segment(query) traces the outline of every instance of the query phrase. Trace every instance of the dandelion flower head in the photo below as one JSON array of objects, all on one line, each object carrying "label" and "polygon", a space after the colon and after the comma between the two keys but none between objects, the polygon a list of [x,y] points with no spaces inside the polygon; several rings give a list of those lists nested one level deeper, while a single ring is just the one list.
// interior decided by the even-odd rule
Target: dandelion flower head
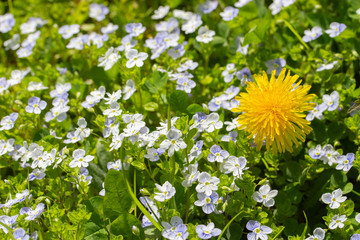
[{"label": "dandelion flower head", "polygon": [[312,110],[315,104],[310,102],[315,95],[307,93],[312,86],[306,85],[300,85],[301,81],[297,82],[299,75],[290,76],[290,70],[286,75],[286,69],[284,68],[276,79],[275,75],[276,70],[273,71],[269,82],[266,72],[261,75],[254,75],[255,82],[247,82],[246,91],[234,98],[240,102],[239,106],[231,110],[234,112],[241,112],[237,120],[240,125],[238,129],[245,129],[249,134],[249,139],[253,138],[256,145],[256,149],[260,150],[265,139],[267,152],[272,148],[274,154],[293,151],[293,144],[299,145],[301,140],[304,143],[306,135],[311,132],[310,122],[306,120],[304,112]]}]

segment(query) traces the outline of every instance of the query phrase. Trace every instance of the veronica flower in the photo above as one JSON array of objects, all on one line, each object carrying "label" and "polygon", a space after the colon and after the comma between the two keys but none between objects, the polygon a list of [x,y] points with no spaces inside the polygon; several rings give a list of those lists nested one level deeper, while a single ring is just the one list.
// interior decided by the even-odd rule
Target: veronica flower
[{"label": "veronica flower", "polygon": [[333,111],[337,109],[339,105],[339,95],[337,91],[333,91],[330,95],[325,94],[322,99],[323,101],[323,103],[326,107],[328,111]]},{"label": "veronica flower", "polygon": [[144,157],[149,159],[150,161],[154,162],[159,160],[159,156],[163,154],[165,151],[164,149],[160,148],[156,149],[154,148],[151,148],[147,149],[147,154],[144,155]]},{"label": "veronica flower", "polygon": [[132,36],[136,37],[143,33],[146,29],[141,23],[130,23],[126,25],[125,24],[125,29],[127,33],[128,33]]},{"label": "veronica flower", "polygon": [[106,27],[102,27],[101,30],[102,33],[105,34],[110,34],[117,30],[119,27],[118,25],[114,25],[114,24],[110,22]]},{"label": "veronica flower", "polygon": [[101,21],[105,19],[105,14],[106,16],[109,12],[109,8],[102,4],[91,3],[90,6],[89,11],[90,9],[89,16],[90,18],[94,18],[98,21]]},{"label": "veronica flower", "polygon": [[247,161],[245,157],[240,157],[230,156],[224,163],[222,166],[223,169],[226,170],[225,173],[232,173],[234,177],[236,177],[242,179],[243,171],[244,170],[249,169],[246,166]]},{"label": "veronica flower", "polygon": [[[12,229],[16,228],[13,226],[16,222],[18,215],[11,216],[11,217],[6,215],[2,215],[1,217],[0,215],[0,221],[5,225]],[[1,223],[0,225],[0,229],[2,229],[6,235],[9,232],[8,228],[4,227]]]},{"label": "veronica flower", "polygon": [[330,25],[330,29],[324,31],[332,38],[333,38],[337,36],[346,29],[346,25],[342,23],[334,22],[333,21]]},{"label": "veronica flower", "polygon": [[350,170],[353,165],[353,161],[355,160],[355,154],[353,153],[349,153],[345,155],[347,156],[342,155],[336,159],[338,164],[336,167],[337,170],[342,170],[346,172]]},{"label": "veronica flower", "polygon": [[170,199],[175,195],[176,191],[174,187],[167,181],[161,186],[161,185],[155,183],[155,185],[157,189],[159,192],[156,192],[154,198],[154,199],[158,201],[163,202],[166,200]]},{"label": "veronica flower", "polygon": [[278,76],[281,71],[282,71],[286,64],[286,60],[281,58],[276,58],[278,59],[268,60],[265,64],[267,67],[267,72],[268,74],[272,74],[273,71],[276,70],[275,75],[276,76]]},{"label": "veronica flower", "polygon": [[198,67],[199,64],[198,63],[193,61],[194,60],[187,60],[186,62],[180,65],[177,69],[178,72],[181,72],[189,70],[193,70]]},{"label": "veronica flower", "polygon": [[191,187],[194,182],[197,181],[198,177],[200,173],[197,169],[197,164],[198,163],[189,165],[188,170],[188,174],[185,175],[185,178],[182,183],[182,186],[187,187]]},{"label": "veronica flower", "polygon": [[198,200],[193,203],[197,206],[201,206],[204,213],[209,214],[215,211],[216,209],[216,204],[219,198],[219,196],[215,191],[210,194],[211,195],[207,195],[204,193],[199,193],[197,194]]},{"label": "veronica flower", "polygon": [[32,181],[36,179],[39,180],[43,179],[46,175],[45,173],[45,169],[41,169],[35,168],[29,175],[29,181]]},{"label": "veronica flower", "polygon": [[135,66],[139,67],[143,66],[144,63],[143,62],[148,56],[148,54],[144,52],[142,52],[138,53],[138,51],[134,49],[131,49],[126,52],[126,57],[128,60],[126,64],[127,69],[128,68],[131,68]]},{"label": "veronica flower", "polygon": [[319,159],[323,156],[325,152],[322,148],[320,144],[319,144],[315,147],[317,148],[313,148],[309,149],[309,156],[314,159]]},{"label": "veronica flower", "polygon": [[336,209],[340,207],[340,203],[344,202],[347,198],[346,196],[342,196],[342,191],[340,188],[335,190],[331,193],[326,193],[321,196],[322,201],[326,204],[329,204],[329,207],[332,209]]},{"label": "veronica flower", "polygon": [[37,97],[32,97],[28,100],[28,104],[25,109],[26,112],[31,113],[40,114],[41,112],[41,110],[45,109],[45,108],[47,104],[46,102]]},{"label": "veronica flower", "polygon": [[208,196],[212,194],[212,192],[217,190],[218,189],[217,185],[221,182],[220,181],[217,177],[210,177],[212,176],[208,173],[206,172],[202,172],[198,177],[199,184],[196,187],[196,191],[199,193],[203,193]]},{"label": "veronica flower", "polygon": [[9,50],[15,50],[19,48],[20,46],[19,41],[20,43],[20,35],[18,34],[14,34],[11,39],[9,39],[5,41],[4,42],[4,46],[6,51]]},{"label": "veronica flower", "polygon": [[239,11],[239,9],[231,7],[232,6],[228,6],[226,7],[225,7],[223,12],[220,13],[220,15],[224,21],[228,21],[232,20],[238,15]]},{"label": "veronica flower", "polygon": [[324,104],[319,104],[321,105],[316,104],[316,106],[310,111],[309,112],[306,117],[307,122],[308,121],[312,121],[315,117],[316,118],[320,120],[321,120],[325,117],[323,117],[323,113],[326,109],[326,105]]},{"label": "veronica flower", "polygon": [[109,48],[105,54],[106,55],[101,56],[98,60],[100,63],[99,62],[98,66],[104,66],[104,70],[106,71],[112,68],[113,66],[121,57],[118,53],[118,51],[112,47],[110,48]]},{"label": "veronica flower", "polygon": [[199,238],[204,239],[209,239],[213,237],[219,236],[220,235],[222,231],[220,229],[216,228],[215,229],[215,224],[211,222],[207,226],[205,225],[200,225],[196,226],[196,232]]},{"label": "veronica flower", "polygon": [[180,130],[176,129],[170,129],[166,135],[167,139],[166,139],[160,144],[160,148],[169,150],[168,151],[168,156],[171,157],[174,153],[174,151],[178,151],[178,150],[186,148],[186,144],[181,138],[182,134]]},{"label": "veronica flower", "polygon": [[283,69],[277,79],[275,77],[275,71],[273,71],[270,82],[265,72],[261,75],[255,75],[255,82],[249,82],[247,86],[247,93],[240,93],[240,97],[234,98],[242,103],[231,111],[243,113],[238,116],[239,129],[243,129],[249,133],[249,137],[254,137],[254,141],[256,145],[257,150],[261,149],[264,140],[266,140],[266,148],[269,152],[272,145],[274,154],[285,152],[285,150],[293,152],[292,144],[298,145],[299,141],[305,141],[305,136],[311,132],[312,128],[308,125],[311,123],[303,118],[302,112],[310,110],[314,107],[314,103],[307,103],[315,96],[307,93],[311,87],[307,85],[299,85],[300,82],[296,83],[298,76],[290,76],[289,72],[286,76],[286,69]]},{"label": "veronica flower", "polygon": [[[360,234],[355,234],[351,236],[350,240],[360,240]],[[360,14],[360,11],[359,12]]]},{"label": "veronica flower", "polygon": [[318,26],[313,27],[311,30],[305,30],[304,35],[302,38],[303,41],[305,42],[309,42],[318,38],[322,35],[322,28]]},{"label": "veronica flower", "polygon": [[246,5],[253,0],[237,0],[239,1],[235,3],[235,7],[240,8]]},{"label": "veronica flower", "polygon": [[266,240],[268,239],[267,234],[273,233],[272,232],[273,230],[267,226],[263,225],[262,226],[259,222],[252,220],[251,220],[247,222],[246,227],[249,231],[253,231],[250,233],[248,233],[247,238],[249,240],[256,240],[260,239],[262,240]]},{"label": "veronica flower", "polygon": [[2,118],[0,123],[1,127],[0,126],[0,131],[5,130],[9,130],[13,128],[18,117],[18,113],[16,112],[14,112],[9,115]]},{"label": "veronica flower", "polygon": [[14,26],[16,21],[11,13],[7,13],[3,15],[0,15],[0,32],[2,33],[6,33],[10,31],[13,27]]},{"label": "veronica flower", "polygon": [[80,25],[76,24],[71,24],[73,25],[65,25],[59,28],[58,32],[64,39],[68,39],[72,37],[74,35],[78,33],[79,33],[80,29]]},{"label": "veronica flower", "polygon": [[23,228],[17,228],[13,233],[13,237],[17,240],[29,240],[29,234],[28,236]]},{"label": "veronica flower", "polygon": [[215,34],[216,33],[212,30],[209,30],[207,26],[203,26],[199,28],[198,33],[198,37],[197,35],[196,39],[198,42],[208,43],[212,41]]},{"label": "veronica flower", "polygon": [[159,6],[159,8],[153,12],[155,13],[150,17],[153,19],[161,19],[165,17],[168,13],[170,9],[170,7],[168,6]]},{"label": "veronica flower", "polygon": [[332,164],[337,163],[337,158],[341,155],[336,151],[335,151],[333,146],[329,144],[328,144],[324,146],[322,150],[324,151],[324,153],[320,159],[323,160],[324,164],[329,164],[327,165],[332,166]]},{"label": "veronica flower", "polygon": [[226,68],[222,73],[223,78],[224,76],[224,81],[227,83],[231,82],[235,75],[237,70],[235,67],[235,64],[231,63],[229,64],[227,64]]},{"label": "veronica flower", "polygon": [[210,149],[210,153],[207,158],[208,161],[211,162],[218,162],[222,163],[223,161],[229,157],[229,153],[225,150],[222,150],[220,146],[217,145],[213,145]]},{"label": "veronica flower", "polygon": [[273,199],[278,193],[278,191],[276,190],[271,190],[270,186],[267,184],[260,187],[259,191],[254,192],[253,197],[254,200],[259,203],[264,203],[262,204],[266,207],[272,207],[275,203],[274,199]]},{"label": "veronica flower", "polygon": [[313,235],[312,235],[305,239],[306,240],[323,240],[325,237],[325,231],[321,228],[317,228],[313,231]]},{"label": "veronica flower", "polygon": [[89,155],[85,156],[85,151],[82,149],[75,149],[73,153],[73,159],[70,163],[69,165],[71,168],[80,167],[88,167],[90,161],[91,162],[94,158],[94,156]]},{"label": "veronica flower", "polygon": [[337,60],[334,61],[327,64],[322,64],[318,67],[316,71],[318,72],[320,71],[333,69],[334,67],[338,62]]},{"label": "veronica flower", "polygon": [[344,223],[347,219],[346,215],[342,215],[336,214],[336,216],[335,214],[333,218],[332,216],[332,219],[329,225],[329,229],[333,229],[340,228],[340,229],[344,227]]},{"label": "veronica flower", "polygon": [[33,209],[29,207],[24,207],[20,209],[20,215],[26,214],[28,216],[24,218],[26,219],[24,220],[35,220],[35,218],[39,217],[43,211],[45,207],[46,206],[42,203],[40,203],[34,208],[36,209]]}]

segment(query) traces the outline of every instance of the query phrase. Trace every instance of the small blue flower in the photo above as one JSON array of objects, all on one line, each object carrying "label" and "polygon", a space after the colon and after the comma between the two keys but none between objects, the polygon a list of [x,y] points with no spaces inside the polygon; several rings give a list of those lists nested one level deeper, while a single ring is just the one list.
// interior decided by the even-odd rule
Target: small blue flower
[{"label": "small blue flower", "polygon": [[10,115],[6,116],[3,118],[2,119],[0,123],[1,127],[0,126],[0,131],[5,130],[9,130],[13,128],[16,120],[18,117],[18,113],[16,112],[12,113]]},{"label": "small blue flower", "polygon": [[321,145],[317,145],[316,148],[313,148],[309,149],[309,154],[311,158],[316,159],[320,159],[325,153],[326,152],[322,149]]},{"label": "small blue flower", "polygon": [[360,240],[360,234],[355,234],[351,236],[350,240]]},{"label": "small blue flower", "polygon": [[277,58],[277,59],[270,60],[265,63],[265,64],[267,67],[267,73],[270,74],[271,74],[273,70],[277,70],[276,71],[275,75],[278,76],[283,68],[286,64],[286,60],[281,58]]},{"label": "small blue flower", "polygon": [[89,17],[96,19],[97,21],[101,21],[105,19],[105,14],[106,16],[109,12],[109,8],[102,4],[91,3],[93,4],[90,4],[90,9]]},{"label": "small blue flower", "polygon": [[28,216],[24,218],[26,219],[24,220],[33,220],[38,217],[40,216],[43,211],[45,207],[46,206],[42,203],[40,203],[34,208],[36,209],[32,209],[29,207],[24,207],[20,209],[20,215],[26,214]]},{"label": "small blue flower", "polygon": [[28,104],[25,109],[27,111],[25,112],[39,114],[41,113],[41,110],[45,109],[45,108],[47,105],[47,103],[43,100],[37,97],[31,97],[28,102]]},{"label": "small blue flower", "polygon": [[27,240],[29,239],[29,235],[27,235],[24,229],[20,228],[19,228],[15,230],[13,234],[13,237],[17,240]]},{"label": "small blue flower", "polygon": [[330,29],[324,31],[332,38],[333,38],[337,36],[346,29],[346,25],[342,23],[334,22],[333,21],[330,25]]},{"label": "small blue flower", "polygon": [[262,226],[259,222],[252,220],[251,220],[246,224],[246,228],[250,231],[252,231],[253,232],[249,233],[248,232],[247,239],[251,240],[255,240],[259,239],[263,240],[268,239],[267,234],[273,233],[271,232],[273,231],[270,227],[263,225]]},{"label": "small blue flower", "polygon": [[224,160],[225,159],[229,157],[229,153],[225,150],[222,150],[220,146],[216,145],[213,145],[210,149],[210,153],[207,158],[209,162],[218,162],[222,163]]},{"label": "small blue flower", "polygon": [[304,34],[305,34],[302,39],[305,42],[309,42],[318,38],[322,35],[322,28],[318,26],[313,27],[311,30],[305,30]]},{"label": "small blue flower", "polygon": [[210,1],[212,0],[207,0],[207,1],[199,6],[200,12],[201,10],[204,14],[208,14],[210,13],[217,8],[218,4],[218,1],[216,0]]},{"label": "small blue flower", "polygon": [[44,173],[45,169],[36,169],[38,168],[34,169],[32,173],[29,174],[29,181],[32,181],[36,179],[40,180],[40,179],[44,178],[46,174]]},{"label": "small blue flower", "polygon": [[215,211],[216,209],[215,203],[216,205],[220,196],[214,191],[210,194],[212,195],[206,195],[206,194],[202,192],[197,194],[198,200],[193,203],[197,206],[201,206],[204,213],[209,214]]},{"label": "small blue flower", "polygon": [[353,153],[349,153],[345,156],[343,155],[338,157],[337,160],[338,165],[336,167],[337,170],[342,170],[346,172],[350,170],[353,165],[353,161],[355,160],[355,154]]},{"label": "small blue flower", "polygon": [[220,15],[223,19],[224,21],[228,21],[232,20],[238,15],[239,11],[239,9],[231,7],[232,6],[229,6],[225,7],[223,12],[220,13]]},{"label": "small blue flower", "polygon": [[222,231],[220,229],[216,228],[215,229],[215,224],[211,222],[207,226],[205,225],[198,225],[196,228],[196,233],[197,233],[199,238],[204,239],[209,239],[213,237],[218,236],[220,235]]},{"label": "small blue flower", "polygon": [[236,76],[239,81],[240,79],[241,86],[245,86],[246,81],[247,82],[251,82],[253,81],[252,76],[252,75],[249,68],[244,68],[242,69],[236,73]]}]

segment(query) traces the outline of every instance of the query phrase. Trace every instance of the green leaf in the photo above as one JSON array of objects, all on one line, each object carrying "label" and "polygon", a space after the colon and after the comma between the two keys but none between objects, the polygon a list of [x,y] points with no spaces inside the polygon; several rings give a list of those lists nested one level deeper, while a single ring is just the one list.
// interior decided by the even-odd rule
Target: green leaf
[{"label": "green leaf", "polygon": [[149,102],[145,104],[144,103],[144,108],[146,111],[153,112],[157,110],[158,110],[159,107],[157,103],[155,102]]},{"label": "green leaf", "polygon": [[104,170],[107,171],[107,163],[113,161],[113,157],[111,153],[106,150],[103,144],[102,144],[100,139],[99,139],[96,146],[96,153],[100,167]]},{"label": "green leaf", "polygon": [[42,139],[50,134],[49,130],[47,128],[43,128],[41,129],[37,132],[36,132],[34,136],[33,141],[38,141]]},{"label": "green leaf", "polygon": [[203,107],[198,104],[192,104],[188,106],[186,110],[191,114],[194,114],[198,112],[204,112],[204,111]]},{"label": "green leaf", "polygon": [[264,41],[267,35],[268,30],[270,26],[270,20],[260,20],[255,28],[246,34],[244,40],[243,45],[246,45],[251,43],[253,44],[257,44]]},{"label": "green leaf", "polygon": [[222,21],[217,25],[218,33],[218,35],[224,38],[227,38],[229,34],[229,30],[230,32],[228,24]]},{"label": "green leaf", "polygon": [[140,238],[138,237],[131,232],[133,232],[132,227],[135,226],[140,230],[140,234],[141,238],[139,239],[144,239],[144,234],[143,230],[141,226],[141,222],[133,215],[128,213],[123,213],[111,223],[111,233],[115,235],[121,235],[126,239],[131,239],[129,240],[135,239],[133,240],[138,239]]},{"label": "green leaf", "polygon": [[90,221],[95,223],[95,224],[99,225],[103,224],[103,197],[99,196],[95,196],[84,202],[84,203],[87,208],[88,212],[91,212],[92,214],[90,220]]},{"label": "green leaf", "polygon": [[104,212],[105,216],[110,217],[119,214],[128,212],[132,204],[132,200],[128,192],[126,185],[126,180],[125,180],[122,172],[111,169],[106,176],[105,181],[105,192],[106,192],[104,200]]},{"label": "green leaf", "polygon": [[168,80],[168,76],[166,72],[162,73],[164,72],[156,71],[153,76],[153,80],[154,86],[158,89],[159,89],[166,85],[166,84]]},{"label": "green leaf", "polygon": [[132,162],[131,161],[131,165],[135,167],[137,169],[141,171],[146,169],[146,165],[143,163],[137,160]]},{"label": "green leaf", "polygon": [[175,90],[170,96],[169,102],[172,109],[177,110],[181,112],[185,112],[188,105],[189,98],[188,94],[183,91],[179,90]]}]

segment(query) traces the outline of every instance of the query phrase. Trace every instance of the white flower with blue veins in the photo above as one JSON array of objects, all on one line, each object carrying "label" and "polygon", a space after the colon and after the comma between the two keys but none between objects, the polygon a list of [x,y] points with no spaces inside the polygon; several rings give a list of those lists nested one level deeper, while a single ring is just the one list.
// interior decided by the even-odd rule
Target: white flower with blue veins
[{"label": "white flower with blue veins", "polygon": [[128,68],[131,68],[135,66],[135,65],[138,67],[142,67],[144,63],[143,62],[146,58],[147,60],[148,54],[144,52],[137,53],[139,52],[135,49],[131,49],[126,52],[126,57],[128,60],[126,64],[127,69]]},{"label": "white flower with blue veins", "polygon": [[330,144],[328,144],[323,147],[324,154],[323,154],[320,159],[325,163],[323,164],[329,164],[327,165],[332,166],[332,164],[337,163],[337,158],[341,155],[336,151],[335,151],[333,146]]},{"label": "white flower with blue veins", "polygon": [[337,36],[346,29],[346,25],[342,23],[334,22],[333,21],[330,25],[330,29],[324,31],[332,38],[333,38]]},{"label": "white flower with blue veins", "polygon": [[218,190],[218,188],[217,186],[220,182],[219,178],[215,177],[211,177],[211,175],[210,174],[206,172],[202,172],[198,177],[199,184],[196,187],[196,191],[199,193],[203,193],[208,196],[212,194],[212,192]]},{"label": "white flower with blue veins", "polygon": [[201,225],[196,226],[196,233],[197,233],[199,238],[204,239],[209,239],[213,237],[219,236],[220,235],[222,231],[220,229],[216,228],[214,223],[210,222],[208,225],[204,225],[200,224]]},{"label": "white flower with blue veins", "polygon": [[16,112],[14,112],[9,115],[2,118],[0,123],[1,127],[0,126],[0,131],[5,130],[9,130],[13,128],[18,117],[18,113]]},{"label": "white flower with blue veins", "polygon": [[151,16],[152,19],[161,19],[165,17],[168,13],[170,9],[170,7],[166,5],[167,6],[159,6],[159,8],[158,9],[154,11],[154,15]]},{"label": "white flower with blue veins", "polygon": [[243,171],[249,169],[246,166],[247,161],[245,157],[240,157],[230,156],[224,163],[222,167],[225,171],[225,173],[232,173],[234,177],[242,179]]},{"label": "white flower with blue veins", "polygon": [[172,198],[175,195],[176,191],[176,190],[167,180],[162,186],[156,183],[155,184],[156,187],[159,192],[155,192],[155,194],[154,199],[158,201],[163,202],[167,200]]},{"label": "white flower with blue veins", "polygon": [[104,67],[105,72],[106,71],[112,68],[113,66],[121,57],[118,52],[117,50],[112,47],[107,50],[107,51],[104,56],[99,57],[98,61],[101,62],[97,65],[100,67]]},{"label": "white flower with blue veins", "polygon": [[238,8],[240,8],[246,5],[253,0],[238,0],[238,2],[236,2],[234,6]]},{"label": "white flower with blue veins", "polygon": [[347,156],[342,155],[337,158],[337,161],[338,165],[336,167],[337,170],[342,170],[346,172],[350,170],[353,165],[353,161],[355,160],[355,154],[353,153],[349,153],[345,155]]},{"label": "white flower with blue veins", "polygon": [[305,239],[306,240],[323,240],[325,237],[325,231],[321,228],[317,228],[313,231],[313,235],[312,235]]},{"label": "white flower with blue veins", "polygon": [[216,209],[215,203],[216,205],[219,198],[219,195],[214,191],[209,195],[208,195],[204,193],[199,193],[197,194],[198,200],[193,203],[197,206],[201,206],[204,213],[209,214],[215,211]]},{"label": "white flower with blue veins", "polygon": [[309,42],[318,38],[322,35],[322,28],[318,26],[313,27],[311,30],[305,30],[304,33],[304,37],[303,35],[302,39],[304,42]]},{"label": "white flower with blue veins", "polygon": [[325,152],[319,143],[315,148],[313,148],[309,149],[309,156],[314,159],[320,159],[325,153]]},{"label": "white flower with blue veins", "polygon": [[346,215],[342,215],[336,214],[336,216],[335,214],[333,218],[332,216],[332,219],[329,225],[329,229],[333,229],[340,228],[340,229],[344,227],[344,223],[347,219]]},{"label": "white flower with blue veins", "polygon": [[253,197],[254,200],[259,203],[264,203],[262,204],[266,207],[271,207],[275,204],[275,200],[273,199],[278,193],[278,191],[276,190],[271,190],[270,186],[267,184],[260,187],[259,191],[254,192]]},{"label": "white flower with blue veins", "polygon": [[199,28],[198,32],[198,36],[196,36],[196,40],[199,42],[208,43],[212,41],[215,34],[216,33],[212,30],[209,30],[207,26],[203,26]]},{"label": "white flower with blue veins", "polygon": [[335,61],[325,64],[321,64],[317,69],[316,71],[319,72],[325,70],[329,70],[334,68],[334,67],[338,62],[336,59]]},{"label": "white flower with blue veins", "polygon": [[275,70],[276,70],[275,76],[276,75],[277,77],[285,66],[286,64],[286,60],[281,58],[276,58],[278,59],[268,60],[265,64],[267,68],[267,73],[270,74]]},{"label": "white flower with blue veins", "polygon": [[260,239],[263,240],[267,240],[268,238],[268,236],[267,235],[272,233],[273,231],[270,227],[263,225],[262,225],[257,221],[251,220],[247,222],[246,227],[251,232],[247,234],[247,239],[250,240],[256,240]]},{"label": "white flower with blue veins", "polygon": [[337,91],[333,91],[330,95],[324,94],[322,100],[323,98],[323,103],[326,107],[328,111],[333,111],[337,109],[339,105],[339,93]]},{"label": "white flower with blue veins", "polygon": [[340,188],[335,190],[331,193],[326,193],[321,196],[322,201],[326,204],[329,204],[329,206],[331,209],[335,209],[339,208],[341,203],[345,201],[347,198],[346,196],[342,196],[343,193],[341,189]]},{"label": "white flower with blue veins", "polygon": [[47,105],[47,103],[43,100],[37,97],[32,97],[28,100],[28,104],[25,109],[26,112],[31,113],[40,114],[42,110],[44,110]]},{"label": "white flower with blue veins", "polygon": [[213,145],[210,149],[210,153],[207,158],[208,161],[211,162],[218,162],[222,163],[223,161],[229,157],[229,153],[225,150],[221,149],[221,147],[217,145]]},{"label": "white flower with blue veins", "polygon": [[174,153],[174,151],[178,151],[178,150],[186,148],[187,145],[186,144],[181,138],[182,134],[180,130],[176,129],[170,129],[167,133],[166,135],[167,139],[166,139],[160,144],[160,148],[169,150],[168,151],[168,156],[171,157]]},{"label": "white flower with blue veins", "polygon": [[220,13],[220,15],[224,21],[228,21],[232,20],[238,15],[239,11],[239,9],[231,7],[232,6],[228,6],[226,7],[225,7],[223,12]]},{"label": "white flower with blue veins", "polygon": [[324,118],[323,113],[326,109],[326,105],[322,104],[318,105],[316,102],[316,105],[313,110],[309,111],[309,112],[306,117],[307,122],[308,121],[312,121],[315,117],[316,118],[320,120],[322,120]]},{"label": "white flower with blue veins", "polygon": [[91,162],[94,158],[94,156],[88,155],[85,156],[85,151],[82,149],[75,149],[72,155],[73,159],[69,164],[69,165],[71,168],[80,167],[88,167],[90,161]]},{"label": "white flower with blue veins", "polygon": [[360,223],[360,213],[359,213],[355,216],[355,220],[359,223]]},{"label": "white flower with blue veins", "polygon": [[89,13],[89,17],[92,18],[96,19],[97,21],[101,21],[105,19],[105,17],[109,12],[109,8],[102,4],[91,3],[89,8],[90,12]]}]

